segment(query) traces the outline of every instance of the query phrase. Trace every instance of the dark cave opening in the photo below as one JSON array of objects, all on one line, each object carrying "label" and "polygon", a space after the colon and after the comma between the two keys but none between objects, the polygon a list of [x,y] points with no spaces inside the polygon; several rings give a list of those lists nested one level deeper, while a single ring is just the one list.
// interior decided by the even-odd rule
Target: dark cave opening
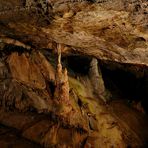
[{"label": "dark cave opening", "polygon": [[148,99],[147,101],[148,95],[148,80],[146,75],[137,78],[136,74],[135,74],[130,71],[124,69],[126,69],[125,66],[112,69],[108,68],[111,66],[107,66],[103,64],[102,63],[101,68],[103,77],[105,85],[105,86],[108,90],[114,94],[115,98],[112,99],[123,99],[130,103],[134,102],[133,101],[137,103],[140,102],[141,102],[142,107],[143,107],[145,112],[148,113]]},{"label": "dark cave opening", "polygon": [[67,70],[71,73],[69,74],[73,74],[75,73],[77,75],[81,75],[83,76],[88,75],[90,66],[91,58],[86,56],[72,55],[74,56],[69,56],[62,59],[62,60],[64,64],[69,69]]}]

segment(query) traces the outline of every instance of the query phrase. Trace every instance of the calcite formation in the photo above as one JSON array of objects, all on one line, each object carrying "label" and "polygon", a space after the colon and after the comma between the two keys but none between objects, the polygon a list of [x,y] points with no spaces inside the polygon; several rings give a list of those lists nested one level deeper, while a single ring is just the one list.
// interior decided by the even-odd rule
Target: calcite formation
[{"label": "calcite formation", "polygon": [[[136,147],[147,147],[148,136],[147,119],[144,109],[140,106],[139,112],[130,107],[125,101],[108,102],[115,96],[108,91],[105,85],[101,69],[101,63],[106,64],[115,63],[116,67],[123,65],[131,65],[127,68],[121,67],[128,71],[132,71],[138,77],[145,75],[147,76],[148,58],[148,4],[147,0],[60,0],[22,0],[0,0],[0,120],[1,128],[5,130],[10,128],[15,129],[16,133],[11,131],[10,133],[15,137],[17,132],[21,142],[31,146],[44,147],[57,147],[61,148],[70,147],[86,147],[104,148],[113,147],[117,148]],[[86,57],[87,64],[83,65],[81,60],[72,61],[74,56]],[[4,140],[0,140],[0,146],[7,146]],[[70,66],[76,64],[77,71]],[[111,65],[110,69],[115,68],[114,64]],[[69,58],[72,62],[68,63]],[[145,69],[141,72],[140,73],[140,69]]]}]

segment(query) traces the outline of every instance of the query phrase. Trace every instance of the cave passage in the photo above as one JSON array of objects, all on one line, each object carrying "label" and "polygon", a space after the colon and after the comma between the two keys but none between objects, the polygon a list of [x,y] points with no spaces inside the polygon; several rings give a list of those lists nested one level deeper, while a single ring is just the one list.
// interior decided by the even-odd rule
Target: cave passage
[{"label": "cave passage", "polygon": [[133,101],[138,102],[140,101],[146,113],[148,113],[148,99],[147,101],[148,95],[148,83],[147,78],[145,75],[139,78],[137,78],[135,74],[131,73],[131,71],[125,70],[124,71],[124,66],[120,68],[116,68],[112,69],[108,68],[106,65],[102,64],[101,67],[103,77],[106,88],[116,96],[117,95],[118,97],[112,99],[124,99],[129,101],[127,102],[131,102]]},{"label": "cave passage", "polygon": [[[137,78],[138,72],[138,70],[136,75],[135,71],[133,72],[130,70],[128,70],[130,65],[125,65],[125,64],[118,66],[118,64],[112,63],[107,64],[99,61],[102,74],[106,89],[107,89],[111,92],[113,101],[114,100],[119,99],[119,100],[123,99],[129,103],[132,103],[133,101],[137,103],[140,102],[146,113],[148,113],[148,83],[147,74],[142,75],[144,76],[138,77]],[[69,56],[62,59],[67,68],[70,73],[71,74],[84,76],[89,74],[90,63],[91,59],[90,57],[84,56],[74,55],[76,56]]]}]

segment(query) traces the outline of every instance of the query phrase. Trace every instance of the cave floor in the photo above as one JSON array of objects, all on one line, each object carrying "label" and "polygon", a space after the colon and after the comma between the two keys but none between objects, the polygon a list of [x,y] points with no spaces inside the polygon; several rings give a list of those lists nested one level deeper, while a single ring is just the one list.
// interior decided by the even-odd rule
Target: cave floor
[{"label": "cave floor", "polygon": [[15,148],[40,148],[40,146],[39,145],[34,143],[30,141],[25,139],[26,138],[22,138],[19,134],[18,130],[17,130],[13,128],[4,126],[0,124],[0,147],[3,148],[10,148],[8,147]]},{"label": "cave floor", "polygon": [[[41,147],[41,146],[31,141],[36,137],[40,135],[38,134],[45,128],[47,123],[49,124],[50,120],[49,120],[48,116],[46,116],[30,112],[26,113],[8,112],[0,111],[1,112],[0,119],[0,147],[3,148],[13,147],[16,148],[30,148],[34,147],[36,148]],[[128,131],[129,130],[133,132],[133,134],[138,136],[145,143],[147,138],[148,140],[148,126],[147,128],[148,123],[148,119],[147,115],[141,113],[129,107],[127,103],[125,101],[121,100],[115,100],[111,102],[110,102],[108,106],[110,106],[108,108],[114,117],[121,123],[120,126],[123,129]],[[24,129],[27,131],[28,130],[26,129],[31,127],[35,127],[35,129],[38,128],[38,131],[32,129],[31,136],[32,137],[25,139],[24,136],[26,134],[22,134]],[[119,124],[117,123],[113,123],[112,127],[109,128],[114,128],[114,124]]]}]

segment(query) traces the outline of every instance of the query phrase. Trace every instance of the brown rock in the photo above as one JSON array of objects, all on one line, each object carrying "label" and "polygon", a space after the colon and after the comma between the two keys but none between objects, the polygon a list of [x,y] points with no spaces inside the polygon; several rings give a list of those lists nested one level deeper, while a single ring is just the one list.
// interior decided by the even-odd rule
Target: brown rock
[{"label": "brown rock", "polygon": [[45,82],[41,73],[37,66],[34,62],[33,60],[32,62],[31,58],[28,58],[24,52],[22,55],[20,55],[17,53],[12,53],[8,59],[8,62],[13,79],[14,79],[29,86],[33,88],[44,89],[45,87]]}]

